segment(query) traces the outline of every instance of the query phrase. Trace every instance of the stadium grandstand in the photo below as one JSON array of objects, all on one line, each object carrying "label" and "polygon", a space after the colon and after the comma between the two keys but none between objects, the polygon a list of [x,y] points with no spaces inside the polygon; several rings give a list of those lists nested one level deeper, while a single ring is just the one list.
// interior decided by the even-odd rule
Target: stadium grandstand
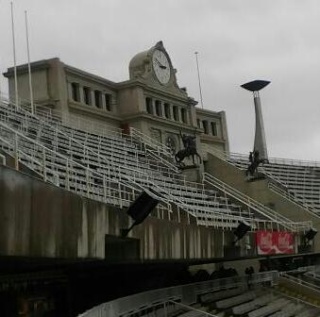
[{"label": "stadium grandstand", "polygon": [[[250,171],[254,158],[230,152],[225,113],[197,108],[197,103],[177,82],[176,71],[161,41],[149,49],[134,56],[129,63],[129,80],[116,83],[65,64],[56,58],[8,68],[4,76],[8,79],[9,94],[0,93],[0,182],[1,186],[0,215],[0,241],[1,251],[0,300],[4,316],[185,316],[320,316],[319,270],[317,266],[320,243],[317,231],[320,224],[319,163],[264,158]],[[263,138],[255,142],[264,147]]]}]

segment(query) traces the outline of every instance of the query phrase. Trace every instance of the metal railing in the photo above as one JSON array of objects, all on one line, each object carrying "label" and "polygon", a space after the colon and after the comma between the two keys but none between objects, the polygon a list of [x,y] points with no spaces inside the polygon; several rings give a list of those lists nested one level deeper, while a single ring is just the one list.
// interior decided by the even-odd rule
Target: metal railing
[{"label": "metal railing", "polygon": [[[266,176],[274,184],[269,188],[272,190],[283,196],[317,216],[320,212],[320,179],[314,173],[314,169],[318,169],[320,165],[320,162],[296,160],[276,158],[270,158],[268,163],[259,166],[259,171],[263,172]],[[221,152],[223,151],[208,149],[208,152],[226,161],[237,168],[246,169],[249,163],[247,156],[242,154]],[[286,194],[283,188],[288,188],[286,189],[292,193]],[[313,197],[304,198],[310,196],[311,193]],[[297,169],[292,167],[299,167]],[[301,170],[302,167],[305,171]]]},{"label": "metal railing", "polygon": [[280,225],[285,228],[291,231],[296,232],[308,230],[312,227],[312,221],[307,221],[295,222],[269,208],[225,183],[219,179],[208,173],[203,174],[204,181],[221,191],[225,194],[255,211],[264,217],[269,219],[272,224]]},{"label": "metal railing", "polygon": [[320,292],[320,286],[313,283],[308,282],[302,279],[303,278],[298,278],[289,274],[285,272],[281,272],[280,275],[280,276],[285,278],[289,280],[297,286],[298,289],[300,286],[304,286],[308,288],[308,289],[315,290],[319,292]]},{"label": "metal railing", "polygon": [[150,148],[154,150],[154,152],[164,156],[168,158],[169,161],[173,159],[173,156],[171,152],[170,148],[158,141],[144,134],[140,131],[132,127],[130,127],[130,133],[131,137],[142,142],[144,144]]},{"label": "metal railing", "polygon": [[0,145],[1,149],[16,159],[16,167],[21,162],[38,174],[43,180],[50,183],[89,198],[122,207],[128,205],[138,194],[135,188],[129,186],[125,186],[113,178],[110,178],[97,172],[95,172],[76,162],[71,160],[60,154],[49,149],[35,141],[29,138],[0,122]]},{"label": "metal railing", "polygon": [[275,193],[288,200],[298,206],[302,208],[312,215],[319,218],[320,217],[319,213],[316,209],[309,206],[307,206],[301,202],[300,201],[300,200],[296,198],[296,196],[285,190],[280,187],[272,182],[268,182],[268,188]]}]

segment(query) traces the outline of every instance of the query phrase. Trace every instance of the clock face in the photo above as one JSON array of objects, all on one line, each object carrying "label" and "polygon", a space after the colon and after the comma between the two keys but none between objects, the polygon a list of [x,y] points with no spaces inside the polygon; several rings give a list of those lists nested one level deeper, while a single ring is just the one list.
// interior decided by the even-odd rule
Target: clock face
[{"label": "clock face", "polygon": [[156,76],[160,83],[165,85],[169,82],[171,74],[170,66],[169,61],[165,53],[159,50],[155,50],[152,57],[152,61],[154,72]]}]

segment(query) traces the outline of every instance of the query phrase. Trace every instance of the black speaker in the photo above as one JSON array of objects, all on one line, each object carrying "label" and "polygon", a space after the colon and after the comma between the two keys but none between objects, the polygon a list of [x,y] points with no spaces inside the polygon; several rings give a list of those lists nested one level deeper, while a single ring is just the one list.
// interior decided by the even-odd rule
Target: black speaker
[{"label": "black speaker", "polygon": [[154,208],[155,208],[159,201],[158,200],[153,198],[145,192],[142,192],[138,197],[130,206],[127,211],[127,214],[135,221],[135,225],[142,223],[144,220]]},{"label": "black speaker", "polygon": [[237,240],[238,240],[242,239],[247,232],[251,229],[250,225],[244,221],[242,222],[240,222],[238,226],[233,232],[234,234],[237,238]]},{"label": "black speaker", "polygon": [[315,236],[317,234],[317,230],[313,228],[310,228],[308,232],[306,232],[305,236],[304,234],[304,239],[308,241],[312,240]]}]

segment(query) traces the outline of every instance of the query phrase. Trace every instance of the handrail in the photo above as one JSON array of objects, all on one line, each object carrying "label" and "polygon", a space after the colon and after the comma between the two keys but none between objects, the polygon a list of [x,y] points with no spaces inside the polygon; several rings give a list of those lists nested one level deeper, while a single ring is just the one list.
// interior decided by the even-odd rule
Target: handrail
[{"label": "handrail", "polygon": [[164,158],[160,155],[157,154],[157,150],[155,153],[154,151],[150,149],[146,149],[146,153],[152,157],[160,161],[163,165],[167,166],[169,170],[171,170],[176,173],[180,173],[181,172],[179,168],[175,165],[171,163],[171,162]]},{"label": "handrail", "polygon": [[301,285],[302,285],[310,289],[320,291],[320,286],[313,284],[303,280],[303,279],[298,278],[288,274],[289,273],[284,272],[280,272],[280,276],[285,278],[300,286]]},{"label": "handrail", "polygon": [[[176,301],[170,300],[169,299],[168,303],[172,303],[172,304],[187,310],[197,312],[201,314],[201,317],[220,317],[217,315],[215,315],[207,312],[203,310],[198,309],[191,306],[185,305]],[[199,316],[198,314],[197,316]]]},{"label": "handrail", "polygon": [[203,175],[204,181],[213,186],[219,190],[240,202],[244,204],[249,208],[254,210],[265,217],[266,217],[275,222],[292,231],[300,231],[297,229],[309,229],[313,226],[311,221],[303,222],[294,222],[282,215],[269,208],[248,196],[239,191],[210,174],[205,172]]},{"label": "handrail", "polygon": [[268,182],[268,188],[274,192],[275,193],[286,199],[307,211],[309,213],[313,216],[320,218],[320,217],[319,213],[308,206],[306,206],[295,197],[296,196],[292,194],[288,191],[286,191],[273,183],[274,182]]},{"label": "handrail", "polygon": [[[268,159],[269,163],[274,164],[279,164],[295,166],[314,167],[320,167],[320,161],[309,160],[293,159],[285,158],[273,157],[269,157]],[[248,156],[250,155],[246,154],[226,151],[223,151],[206,147],[204,147],[205,151],[207,151],[212,154],[226,161],[232,160],[231,161],[237,160],[244,161],[245,161],[249,163]]]},{"label": "handrail", "polygon": [[[100,179],[101,184],[105,184],[105,180],[119,185],[119,182],[112,178],[108,178],[105,174],[102,178],[99,173],[93,171],[78,163],[67,158],[60,154],[49,149],[35,141],[27,137],[4,124],[5,123],[0,122],[0,127],[13,135],[15,139],[19,138],[37,147],[42,150],[43,156],[44,161],[42,162],[31,156],[20,148],[15,150],[14,148],[17,141],[12,142],[12,140],[4,139],[3,134],[0,139],[4,142],[9,146],[13,148],[13,151],[19,152],[21,154],[25,157],[29,159],[32,163],[29,167],[31,168],[34,167],[32,164],[36,164],[41,166],[41,171],[35,171],[38,175],[45,179],[46,177],[48,166],[49,163],[54,164],[54,162],[46,161],[47,156],[59,158],[64,161],[66,161],[66,165],[65,168],[68,169],[69,173],[66,173],[66,182],[68,183],[70,180],[70,170],[76,175],[78,171],[73,169],[72,166],[74,166],[84,171],[87,177],[93,177],[96,179]],[[121,193],[118,197],[112,196],[108,196],[108,194],[104,192],[105,197],[114,198],[119,199],[119,205],[123,206],[122,201],[130,202],[121,197]],[[90,188],[92,183],[89,182],[89,179],[81,179],[87,182],[87,188]],[[132,193],[136,190],[128,185],[127,187],[131,189]],[[86,195],[82,191],[81,195],[91,198],[91,196]],[[15,157],[19,158],[18,153]],[[53,169],[52,171],[53,175],[55,172]],[[63,167],[59,166],[60,170]],[[51,153],[52,156],[47,155]],[[97,184],[96,187],[100,187]],[[102,198],[101,201],[105,201]]]},{"label": "handrail", "polygon": [[170,148],[158,141],[144,134],[140,131],[134,128],[135,127],[130,127],[130,135],[134,138],[138,139],[138,140],[154,149],[156,152],[167,157],[171,159],[173,158],[173,155],[171,153]]}]

